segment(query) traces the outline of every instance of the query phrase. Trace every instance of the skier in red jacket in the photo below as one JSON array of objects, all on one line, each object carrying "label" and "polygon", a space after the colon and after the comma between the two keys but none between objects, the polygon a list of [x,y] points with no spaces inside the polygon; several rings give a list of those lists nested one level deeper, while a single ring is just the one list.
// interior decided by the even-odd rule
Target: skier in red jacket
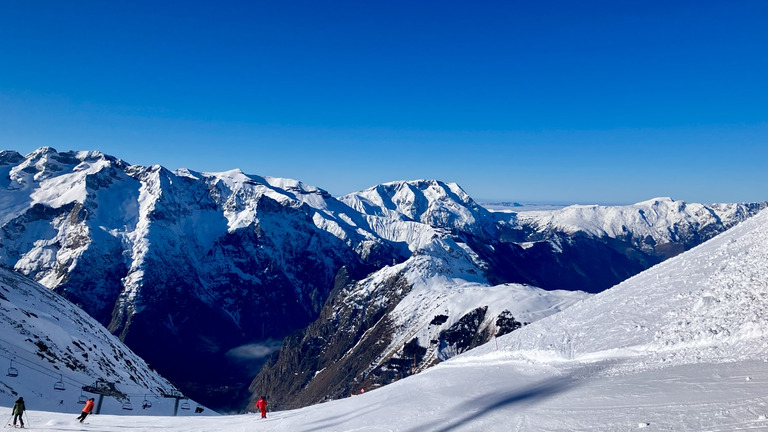
[{"label": "skier in red jacket", "polygon": [[94,398],[89,398],[86,403],[81,413],[77,418],[81,423],[82,423],[87,416],[88,414],[92,414],[94,406]]},{"label": "skier in red jacket", "polygon": [[267,403],[266,398],[263,396],[258,399],[256,403],[256,407],[260,410],[261,414],[261,418],[266,418],[267,407]]}]

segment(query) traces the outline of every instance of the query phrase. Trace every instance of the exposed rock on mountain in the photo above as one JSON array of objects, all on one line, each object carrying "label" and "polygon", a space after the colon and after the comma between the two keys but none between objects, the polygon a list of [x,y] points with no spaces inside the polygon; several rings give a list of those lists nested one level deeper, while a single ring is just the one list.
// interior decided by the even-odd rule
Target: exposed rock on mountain
[{"label": "exposed rock on mountain", "polygon": [[[337,199],[320,189],[294,180],[248,175],[236,170],[216,174],[132,165],[99,152],[59,152],[47,146],[26,156],[10,151],[0,152],[0,265],[25,274],[79,305],[190,396],[224,411],[243,409],[248,382],[286,335],[314,324],[288,341],[279,356],[290,360],[293,347],[306,354],[289,365],[272,362],[268,371],[281,370],[283,377],[262,375],[256,382],[285,381],[288,393],[301,388],[306,402],[339,395],[375,375],[394,375],[386,367],[410,359],[412,371],[419,370],[467,344],[448,343],[439,336],[472,310],[488,306],[476,337],[467,334],[468,348],[495,333],[491,327],[506,309],[518,323],[532,322],[514,306],[532,296],[550,298],[553,303],[540,309],[552,311],[561,295],[544,294],[525,284],[553,290],[598,292],[724,230],[755,213],[763,204],[698,205],[660,199],[625,207],[575,206],[552,212],[511,213],[491,212],[474,202],[458,185],[428,180],[389,183]],[[367,359],[361,371],[349,364],[331,377],[333,353],[351,352]],[[416,301],[441,294],[424,289],[450,289],[452,305],[448,313],[430,300],[422,310]],[[480,300],[458,301],[490,291],[499,296],[500,308]],[[332,392],[324,395],[309,382],[321,379],[334,383]],[[425,325],[441,314],[449,317],[443,324]],[[313,367],[318,376],[310,380],[305,373]],[[309,359],[324,350],[327,360]]]}]

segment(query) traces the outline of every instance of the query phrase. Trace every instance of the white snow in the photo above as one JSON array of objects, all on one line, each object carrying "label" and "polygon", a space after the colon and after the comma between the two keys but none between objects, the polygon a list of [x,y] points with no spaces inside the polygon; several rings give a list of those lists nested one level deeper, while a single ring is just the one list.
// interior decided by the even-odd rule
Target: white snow
[{"label": "white snow", "polygon": [[623,238],[629,234],[639,239],[651,238],[657,243],[668,243],[676,238],[679,229],[685,229],[690,225],[702,230],[708,225],[722,221],[726,223],[739,208],[739,204],[716,204],[709,206],[701,204],[676,201],[668,197],[660,197],[625,206],[573,205],[555,210],[545,210],[510,213],[518,223],[536,227],[541,233],[550,230],[560,230],[567,233],[583,232],[599,237]]}]

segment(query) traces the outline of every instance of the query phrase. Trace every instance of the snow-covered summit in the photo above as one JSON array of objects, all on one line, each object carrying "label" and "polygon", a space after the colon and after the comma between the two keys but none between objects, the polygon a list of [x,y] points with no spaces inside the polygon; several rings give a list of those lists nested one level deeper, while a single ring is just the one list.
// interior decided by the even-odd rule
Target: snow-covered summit
[{"label": "snow-covered summit", "polygon": [[486,209],[479,205],[456,183],[445,183],[435,180],[412,180],[386,183],[339,198],[354,209],[364,214],[419,222],[433,227],[475,231],[482,228],[490,217],[490,213]]}]

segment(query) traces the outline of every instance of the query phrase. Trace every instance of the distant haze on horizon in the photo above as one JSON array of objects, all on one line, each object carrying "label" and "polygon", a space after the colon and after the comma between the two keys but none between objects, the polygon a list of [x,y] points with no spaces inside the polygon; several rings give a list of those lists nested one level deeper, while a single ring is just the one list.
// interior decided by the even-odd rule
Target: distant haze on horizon
[{"label": "distant haze on horizon", "polygon": [[690,203],[751,202],[768,200],[768,81],[767,30],[768,2],[753,0],[730,2],[597,1],[582,3],[560,1],[526,2],[393,1],[191,2],[62,2],[5,2],[0,20],[0,148],[27,154],[44,145],[61,151],[97,150],[131,163],[214,172],[238,168],[247,174],[292,178],[322,188],[338,196],[395,180],[433,179],[457,183],[476,201],[567,204],[629,204],[663,196]]}]

